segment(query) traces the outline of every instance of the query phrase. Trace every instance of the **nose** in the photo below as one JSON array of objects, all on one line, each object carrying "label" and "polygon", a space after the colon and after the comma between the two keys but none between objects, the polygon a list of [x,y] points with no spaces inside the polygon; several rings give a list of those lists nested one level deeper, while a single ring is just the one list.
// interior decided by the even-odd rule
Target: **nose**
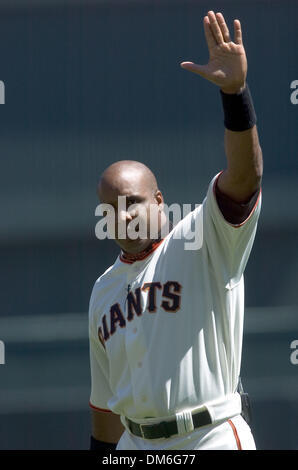
[{"label": "nose", "polygon": [[130,211],[122,210],[120,211],[119,212],[119,218],[121,222],[130,222],[135,216],[134,212],[136,211]]},{"label": "nose", "polygon": [[127,228],[129,224],[132,220],[134,218],[131,212],[132,211],[124,210],[119,210],[118,215],[118,219],[116,222],[116,228],[117,238],[124,239],[129,238],[129,236],[127,232]]}]

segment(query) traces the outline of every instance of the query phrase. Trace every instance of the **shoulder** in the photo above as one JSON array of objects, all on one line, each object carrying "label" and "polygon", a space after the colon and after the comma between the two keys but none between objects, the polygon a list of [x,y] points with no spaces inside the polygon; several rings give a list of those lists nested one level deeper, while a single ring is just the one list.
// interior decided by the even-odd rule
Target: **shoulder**
[{"label": "shoulder", "polygon": [[93,290],[95,290],[102,287],[104,284],[106,282],[113,277],[118,270],[120,267],[121,269],[122,264],[120,260],[120,256],[118,256],[113,264],[108,267],[96,280],[93,286]]},{"label": "shoulder", "polygon": [[109,285],[109,282],[113,277],[116,270],[119,265],[119,257],[118,257],[113,265],[112,265],[105,270],[96,280],[93,285],[90,298],[89,305],[89,316],[91,315],[94,309],[94,305],[102,293],[105,288]]}]

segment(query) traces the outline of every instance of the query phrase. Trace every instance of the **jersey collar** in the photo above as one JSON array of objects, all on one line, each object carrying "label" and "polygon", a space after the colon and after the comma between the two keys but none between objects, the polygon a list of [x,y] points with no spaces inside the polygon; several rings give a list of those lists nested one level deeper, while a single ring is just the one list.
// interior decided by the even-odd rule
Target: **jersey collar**
[{"label": "jersey collar", "polygon": [[[159,238],[152,241],[152,243],[144,250],[140,252],[135,254],[131,254],[126,252],[123,250],[121,250],[120,257],[120,261],[130,264],[134,263],[136,261],[140,261],[145,259],[146,258],[156,250],[160,244],[164,241],[165,237],[163,238],[162,239],[161,234],[159,234]],[[171,232],[173,228],[173,224],[172,221],[169,221],[169,231]]]},{"label": "jersey collar", "polygon": [[155,240],[144,250],[140,252],[135,254],[131,254],[126,252],[122,250],[120,254],[120,261],[130,264],[134,263],[135,261],[139,261],[143,260],[149,256],[152,252],[154,252],[163,241],[165,239],[161,238],[163,239],[159,238],[161,239]]}]

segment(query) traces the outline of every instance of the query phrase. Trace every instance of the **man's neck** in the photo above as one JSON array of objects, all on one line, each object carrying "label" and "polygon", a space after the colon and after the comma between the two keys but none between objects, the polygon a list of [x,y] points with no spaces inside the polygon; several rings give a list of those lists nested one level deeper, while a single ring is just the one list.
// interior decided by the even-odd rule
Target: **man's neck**
[{"label": "man's neck", "polygon": [[[143,250],[137,253],[129,253],[124,250],[121,251],[121,257],[126,260],[129,261],[136,261],[142,259],[156,248],[164,238],[164,233],[160,230],[157,238],[150,241],[150,242],[147,247]],[[169,231],[168,233],[172,230],[173,226],[172,222],[170,220],[169,223]]]}]

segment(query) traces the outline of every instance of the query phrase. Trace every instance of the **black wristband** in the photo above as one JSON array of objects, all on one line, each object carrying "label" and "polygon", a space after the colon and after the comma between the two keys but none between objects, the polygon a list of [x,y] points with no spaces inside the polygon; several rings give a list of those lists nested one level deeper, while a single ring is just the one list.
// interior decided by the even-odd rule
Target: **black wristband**
[{"label": "black wristband", "polygon": [[229,94],[225,93],[220,90],[222,101],[223,108],[224,112],[224,123],[226,128],[232,131],[236,131],[238,132],[247,130],[251,128],[255,125],[257,121],[252,99],[248,85],[247,84],[242,92],[235,94]]},{"label": "black wristband", "polygon": [[116,449],[117,444],[100,441],[96,439],[91,435],[90,440],[90,450],[93,450],[105,452],[117,450]]}]

